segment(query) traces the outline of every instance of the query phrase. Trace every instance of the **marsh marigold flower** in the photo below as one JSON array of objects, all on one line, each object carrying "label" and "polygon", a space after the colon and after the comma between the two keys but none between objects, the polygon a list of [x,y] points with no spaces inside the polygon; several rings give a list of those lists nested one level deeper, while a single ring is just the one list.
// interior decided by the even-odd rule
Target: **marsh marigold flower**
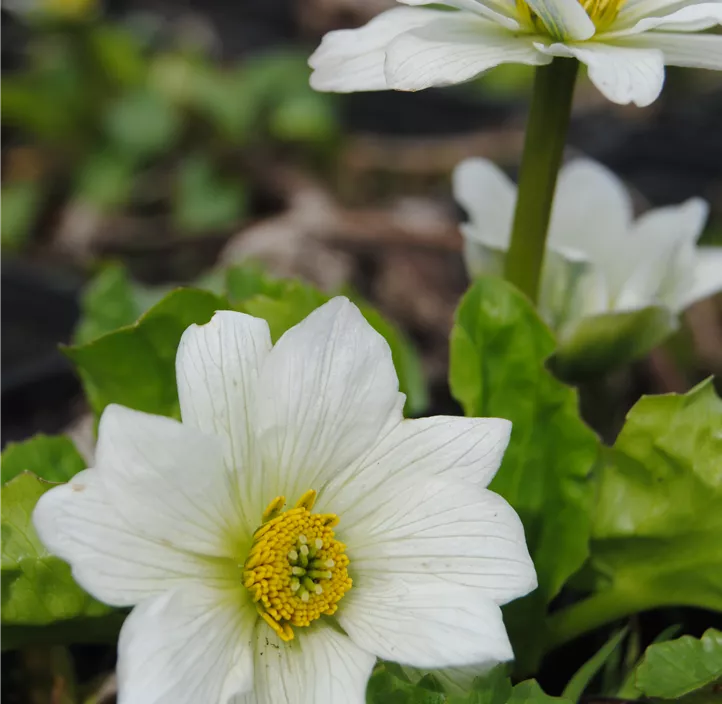
[{"label": "marsh marigold flower", "polygon": [[509,438],[510,422],[499,419],[440,417],[406,421],[389,347],[348,300],[336,297],[272,344],[266,322],[237,312],[221,311],[207,325],[190,327],[183,335],[177,354],[177,380],[182,422],[115,406],[107,407],[100,422],[95,466],[42,496],[33,516],[39,535],[50,550],[70,563],[75,578],[89,593],[111,605],[134,606],[120,634],[118,669],[120,704],[363,704],[367,681],[377,657],[427,669],[508,660],[513,657],[499,606],[536,588],[536,580],[519,517],[503,499],[485,488],[498,467]]},{"label": "marsh marigold flower", "polygon": [[722,36],[694,34],[722,23],[722,3],[687,0],[440,0],[399,0],[407,6],[444,5],[449,11],[419,7],[397,7],[380,14],[360,29],[335,31],[327,34],[309,62],[314,70],[310,83],[318,90],[341,92],[393,89],[410,91],[465,82],[504,62],[544,66],[555,57],[576,58],[587,66],[589,78],[611,102],[647,106],[658,97],[664,81],[664,65],[722,70]]}]

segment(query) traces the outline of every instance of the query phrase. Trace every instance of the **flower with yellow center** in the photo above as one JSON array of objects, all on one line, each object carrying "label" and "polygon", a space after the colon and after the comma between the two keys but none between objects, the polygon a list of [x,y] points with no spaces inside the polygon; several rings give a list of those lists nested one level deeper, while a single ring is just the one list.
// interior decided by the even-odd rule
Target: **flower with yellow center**
[{"label": "flower with yellow center", "polygon": [[123,626],[118,645],[119,704],[361,704],[376,657],[420,668],[458,667],[509,660],[512,654],[499,606],[536,588],[536,579],[518,516],[503,499],[485,488],[497,469],[509,438],[510,424],[502,419],[438,417],[406,421],[389,347],[348,300],[336,297],[272,344],[266,322],[233,311],[219,311],[207,325],[190,327],[183,335],[177,354],[177,382],[182,422],[110,405],[101,418],[94,466],[43,495],[33,515],[38,534],[50,551],[70,563],[76,582],[105,603],[134,607]]},{"label": "flower with yellow center", "polygon": [[382,13],[360,29],[335,31],[327,34],[309,62],[314,70],[310,83],[316,90],[339,92],[392,89],[415,90],[465,82],[502,63],[520,63],[539,66],[550,63],[553,57],[575,58],[586,65],[590,79],[610,101],[647,106],[657,98],[664,82],[664,65],[722,70],[722,35],[694,34],[722,23],[722,2],[687,0],[440,0],[398,0],[405,5],[446,5],[450,11],[417,7],[398,7]]}]

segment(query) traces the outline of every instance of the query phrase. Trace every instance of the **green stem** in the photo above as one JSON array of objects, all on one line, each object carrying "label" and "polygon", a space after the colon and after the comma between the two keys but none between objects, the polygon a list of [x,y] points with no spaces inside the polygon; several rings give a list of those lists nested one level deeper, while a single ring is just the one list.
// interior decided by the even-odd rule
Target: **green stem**
[{"label": "green stem", "polygon": [[546,648],[549,651],[580,636],[617,620],[631,615],[641,610],[652,608],[656,606],[643,598],[630,598],[630,594],[612,589],[599,593],[552,614],[547,621],[548,633]]},{"label": "green stem", "polygon": [[518,182],[518,194],[509,251],[506,258],[505,273],[506,278],[527,294],[533,302],[537,301],[540,277],[553,198],[567,133],[578,63],[575,59],[555,58],[551,63],[536,69],[532,100],[528,117],[524,149]]}]

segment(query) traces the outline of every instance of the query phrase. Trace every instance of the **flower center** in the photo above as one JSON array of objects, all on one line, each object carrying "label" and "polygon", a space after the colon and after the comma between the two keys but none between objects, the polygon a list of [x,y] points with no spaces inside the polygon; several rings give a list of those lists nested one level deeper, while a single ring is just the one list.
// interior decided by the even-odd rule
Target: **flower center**
[{"label": "flower center", "polygon": [[[627,0],[578,0],[589,16],[598,31],[607,28],[613,21]],[[516,0],[517,10],[525,24],[532,26],[537,31],[548,33],[548,31],[538,17],[524,0]]]},{"label": "flower center", "polygon": [[263,515],[263,522],[254,535],[254,542],[244,565],[243,584],[251,593],[259,613],[284,642],[294,638],[292,626],[305,627],[324,614],[331,615],[337,610],[339,601],[352,586],[347,570],[349,560],[345,553],[345,545],[335,539],[333,529],[340,519],[334,514],[311,514],[317,492],[310,490],[303,495],[294,508],[284,511],[285,497],[276,497],[269,505]]}]

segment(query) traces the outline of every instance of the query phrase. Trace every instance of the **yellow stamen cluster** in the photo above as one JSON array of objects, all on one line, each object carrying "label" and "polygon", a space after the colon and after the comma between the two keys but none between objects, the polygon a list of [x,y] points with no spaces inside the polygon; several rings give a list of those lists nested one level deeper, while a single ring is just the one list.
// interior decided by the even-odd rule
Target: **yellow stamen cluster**
[{"label": "yellow stamen cluster", "polygon": [[611,24],[616,17],[626,0],[578,0],[581,4],[598,30],[606,27]]},{"label": "yellow stamen cluster", "polygon": [[335,514],[311,514],[316,495],[311,489],[303,495],[294,508],[284,511],[285,497],[278,497],[270,503],[263,516],[263,523],[254,535],[254,542],[244,566],[243,583],[250,591],[259,613],[285,642],[294,638],[293,627],[305,627],[324,614],[331,615],[337,610],[339,601],[352,586],[347,570],[349,561],[345,553],[345,545],[335,539],[333,529],[339,521]]},{"label": "yellow stamen cluster", "polygon": [[[606,28],[613,22],[626,0],[578,0],[589,16],[598,31]],[[525,0],[516,0],[516,6],[523,23],[534,28],[537,31],[544,33],[548,32],[541,21],[532,10]]]}]

